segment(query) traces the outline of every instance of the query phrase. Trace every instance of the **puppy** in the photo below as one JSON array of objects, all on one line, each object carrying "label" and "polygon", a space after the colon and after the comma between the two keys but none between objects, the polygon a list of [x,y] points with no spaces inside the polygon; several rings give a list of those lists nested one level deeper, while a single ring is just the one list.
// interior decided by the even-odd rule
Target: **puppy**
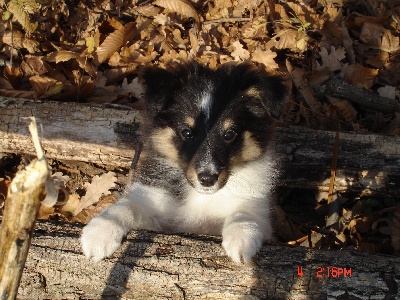
[{"label": "puppy", "polygon": [[272,238],[271,215],[271,188],[277,175],[274,166],[273,118],[278,117],[285,92],[285,87],[281,78],[269,75],[249,64],[226,64],[214,70],[194,62],[173,64],[166,69],[148,67],[143,71],[142,80],[145,86],[145,96],[149,123],[145,131],[143,152],[138,165],[135,181],[120,200],[91,221],[83,230],[81,239],[84,255],[97,261],[113,254],[120,245],[124,236],[132,229],[222,235],[222,245],[229,257],[235,262],[249,262],[266,240]]}]

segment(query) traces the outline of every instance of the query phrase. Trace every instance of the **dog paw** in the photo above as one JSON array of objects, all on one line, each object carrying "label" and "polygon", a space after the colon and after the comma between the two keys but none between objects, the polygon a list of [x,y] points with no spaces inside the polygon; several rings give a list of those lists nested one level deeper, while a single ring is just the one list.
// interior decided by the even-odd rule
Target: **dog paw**
[{"label": "dog paw", "polygon": [[88,258],[98,261],[113,254],[118,248],[121,244],[124,234],[122,229],[118,225],[113,222],[109,220],[102,219],[101,217],[97,217],[92,220],[88,225],[83,228],[81,239],[81,243],[84,255]]},{"label": "dog paw", "polygon": [[261,247],[264,240],[264,237],[260,230],[258,225],[254,222],[239,222],[237,223],[232,223],[227,226],[223,229],[222,234],[223,240],[222,245],[225,250],[227,254],[233,261],[237,263],[241,263],[242,261],[246,264],[248,264],[253,256],[256,254]]}]

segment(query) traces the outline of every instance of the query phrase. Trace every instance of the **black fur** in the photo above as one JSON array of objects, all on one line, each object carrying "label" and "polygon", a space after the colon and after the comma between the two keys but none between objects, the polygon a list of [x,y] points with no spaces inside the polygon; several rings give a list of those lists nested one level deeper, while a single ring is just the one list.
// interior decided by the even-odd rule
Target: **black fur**
[{"label": "black fur", "polygon": [[[267,149],[272,137],[271,118],[279,118],[286,89],[281,77],[271,75],[248,63],[236,64],[226,64],[214,70],[194,62],[182,64],[170,64],[166,70],[156,67],[147,67],[142,74],[142,79],[145,86],[145,95],[150,123],[147,135],[152,136],[154,130],[165,127],[172,127],[176,133],[172,142],[179,152],[181,168],[171,170],[170,166],[163,165],[160,155],[151,145],[145,163],[147,170],[143,170],[145,176],[139,176],[139,180],[149,185],[149,172],[159,174],[153,184],[163,186],[178,196],[185,192],[182,186],[177,184],[185,175],[190,164],[193,164],[198,174],[203,171],[208,174],[207,165],[211,163],[218,169],[217,173],[224,169],[229,172],[232,157],[238,154],[244,146],[243,135],[244,131],[250,131],[253,138],[263,151]],[[237,136],[233,142],[225,143],[221,141],[223,134],[220,128],[220,122],[227,119],[234,120],[233,128]],[[209,118],[206,117],[200,106],[199,100],[203,92],[212,89],[212,105]],[[185,122],[185,117],[193,117],[196,125],[191,129],[194,138],[184,139],[181,135],[182,131],[189,127]],[[260,97],[245,94],[251,89],[259,93]],[[173,179],[169,175],[172,170],[177,178]],[[210,157],[205,157],[205,152],[210,152]],[[220,186],[224,184],[223,179]]]}]

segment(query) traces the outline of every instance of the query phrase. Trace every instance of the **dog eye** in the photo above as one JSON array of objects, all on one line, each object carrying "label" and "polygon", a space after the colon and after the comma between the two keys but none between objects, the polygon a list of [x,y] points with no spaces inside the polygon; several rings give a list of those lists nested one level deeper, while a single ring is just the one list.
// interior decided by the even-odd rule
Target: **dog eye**
[{"label": "dog eye", "polygon": [[224,133],[223,137],[226,142],[230,142],[234,140],[237,135],[237,133],[233,130],[230,129],[228,130]]},{"label": "dog eye", "polygon": [[193,138],[193,134],[192,130],[188,129],[185,129],[181,131],[181,136],[185,139],[189,139]]}]

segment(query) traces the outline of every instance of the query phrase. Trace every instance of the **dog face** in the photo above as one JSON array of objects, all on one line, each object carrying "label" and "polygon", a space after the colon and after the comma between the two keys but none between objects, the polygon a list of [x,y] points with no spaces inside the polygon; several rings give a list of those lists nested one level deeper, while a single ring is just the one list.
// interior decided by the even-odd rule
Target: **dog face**
[{"label": "dog face", "polygon": [[196,63],[170,65],[166,70],[154,67],[147,68],[143,72],[142,77],[146,89],[145,94],[148,112],[152,121],[150,133],[150,145],[154,150],[174,164],[178,165],[185,173],[188,181],[199,193],[213,193],[222,188],[229,179],[229,174],[232,167],[259,158],[266,150],[271,140],[273,117],[277,117],[280,112],[280,103],[284,96],[285,88],[281,79],[264,73],[249,64],[229,65],[223,65],[215,71]]}]

